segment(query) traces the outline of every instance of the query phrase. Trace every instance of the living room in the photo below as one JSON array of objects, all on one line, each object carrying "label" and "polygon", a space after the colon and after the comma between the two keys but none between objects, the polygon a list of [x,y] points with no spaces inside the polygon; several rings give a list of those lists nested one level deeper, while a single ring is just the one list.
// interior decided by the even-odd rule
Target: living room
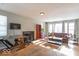
[{"label": "living room", "polygon": [[[57,4],[49,3],[44,3],[46,4],[42,3],[41,4],[37,3],[13,3],[15,4],[11,3],[0,3],[0,40],[1,44],[0,49],[0,55],[10,55],[14,56],[18,55],[25,56],[23,55],[30,56],[60,56],[69,55],[67,56],[72,55],[79,55],[77,48],[78,49],[79,49],[78,46],[79,40],[78,42],[79,38],[79,31],[78,33],[79,27],[79,19],[78,14],[79,16],[79,10],[78,12],[79,8],[79,4],[63,4],[59,3],[61,4],[55,3]],[[68,53],[66,53],[62,51],[66,51]],[[72,52],[75,51],[75,54]],[[37,53],[35,52],[36,50],[37,52]],[[21,39],[20,41],[18,40]],[[71,51],[71,55],[70,53]]]}]

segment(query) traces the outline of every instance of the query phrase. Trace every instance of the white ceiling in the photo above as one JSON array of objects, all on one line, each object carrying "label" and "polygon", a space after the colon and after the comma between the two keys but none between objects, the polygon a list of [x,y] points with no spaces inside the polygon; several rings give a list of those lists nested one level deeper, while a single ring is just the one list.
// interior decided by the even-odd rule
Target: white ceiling
[{"label": "white ceiling", "polygon": [[[22,16],[28,17],[39,20],[41,19],[42,20],[61,20],[72,19],[79,18],[79,4],[65,4],[67,3],[63,4],[65,3],[61,4],[55,3],[57,4],[53,3],[0,3],[0,9],[3,10],[17,14],[21,15]],[[41,10],[42,11],[45,12],[45,15],[43,16],[40,15]]]}]

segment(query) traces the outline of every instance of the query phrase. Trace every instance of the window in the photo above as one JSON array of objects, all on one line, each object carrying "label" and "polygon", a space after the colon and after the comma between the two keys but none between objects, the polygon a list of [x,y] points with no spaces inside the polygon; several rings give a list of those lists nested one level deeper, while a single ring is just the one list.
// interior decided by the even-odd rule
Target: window
[{"label": "window", "polygon": [[51,23],[49,24],[48,25],[48,31],[49,33],[53,32],[62,33],[62,23]]},{"label": "window", "polygon": [[6,36],[7,34],[7,17],[5,16],[0,15],[0,36]]},{"label": "window", "polygon": [[72,23],[69,23],[69,34],[72,34],[73,36],[74,32],[74,22],[70,22]]},{"label": "window", "polygon": [[48,24],[48,32],[51,33],[53,29],[52,26],[52,24]]},{"label": "window", "polygon": [[64,27],[65,29],[64,28],[65,33],[68,33],[68,23],[64,23]]},{"label": "window", "polygon": [[72,34],[73,36],[74,32],[74,23],[76,22],[72,21],[66,21],[68,22],[63,22],[51,23],[48,24],[48,31],[49,33],[53,32],[62,33],[62,32]]},{"label": "window", "polygon": [[55,26],[55,30],[54,31],[58,33],[62,33],[62,23],[56,23]]},{"label": "window", "polygon": [[68,33],[73,35],[74,33],[74,22],[65,22],[64,25],[64,29],[65,27],[64,32],[67,33]]}]

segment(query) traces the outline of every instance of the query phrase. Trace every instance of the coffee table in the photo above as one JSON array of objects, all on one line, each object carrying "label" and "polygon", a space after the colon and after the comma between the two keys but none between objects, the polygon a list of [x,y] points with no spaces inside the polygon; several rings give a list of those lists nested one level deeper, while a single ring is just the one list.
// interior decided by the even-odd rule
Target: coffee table
[{"label": "coffee table", "polygon": [[63,44],[62,43],[62,38],[56,37],[49,37],[48,39],[48,43],[59,45]]}]

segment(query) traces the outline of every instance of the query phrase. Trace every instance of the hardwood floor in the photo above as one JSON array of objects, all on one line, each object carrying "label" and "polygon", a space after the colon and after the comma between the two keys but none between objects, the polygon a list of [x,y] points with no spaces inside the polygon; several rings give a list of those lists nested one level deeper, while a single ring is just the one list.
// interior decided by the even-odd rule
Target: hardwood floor
[{"label": "hardwood floor", "polygon": [[54,50],[44,48],[39,46],[33,45],[32,44],[27,47],[15,53],[14,55],[21,56],[53,56],[51,55],[56,56],[63,56],[65,55],[58,52],[52,51]]},{"label": "hardwood floor", "polygon": [[60,45],[62,46],[52,45],[53,46],[47,45],[48,46],[44,45],[46,42],[47,41],[38,40],[36,41],[34,41],[32,45],[31,43],[28,47],[27,45],[26,48],[20,50],[14,53],[9,54],[7,55],[14,56],[79,56],[79,45],[76,46],[71,44],[67,45]]}]

